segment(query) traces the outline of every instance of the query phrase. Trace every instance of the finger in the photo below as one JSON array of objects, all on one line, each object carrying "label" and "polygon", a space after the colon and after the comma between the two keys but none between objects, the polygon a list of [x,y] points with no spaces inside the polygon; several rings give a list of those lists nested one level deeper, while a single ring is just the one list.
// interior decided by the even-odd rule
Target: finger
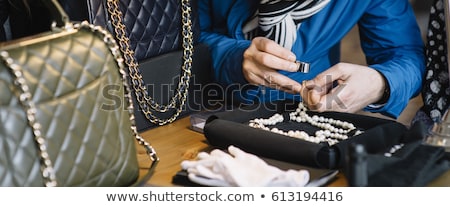
[{"label": "finger", "polygon": [[296,72],[299,70],[299,66],[294,60],[293,62],[288,60],[283,59],[268,53],[258,53],[255,57],[260,64],[265,66],[269,68],[272,68],[277,70],[281,70],[289,72]]},{"label": "finger", "polygon": [[303,101],[306,106],[311,109],[314,109],[316,105],[320,102],[322,96],[326,94],[324,89],[321,87],[310,84],[308,86],[308,81],[304,81],[302,85],[302,89],[301,94]]},{"label": "finger", "polygon": [[345,81],[348,77],[347,73],[342,73],[342,64],[338,64],[323,72],[318,75],[313,79],[305,82],[305,88],[302,94],[301,94],[308,107],[313,110],[324,111],[327,103],[326,102],[327,98],[334,95],[330,91],[332,88],[334,82],[341,83]]},{"label": "finger", "polygon": [[320,112],[322,112],[326,110],[327,108],[327,106],[330,111],[331,109],[329,105],[329,102],[326,101],[329,94],[321,95],[311,92],[309,95],[308,100],[309,101],[307,106],[309,110]]},{"label": "finger", "polygon": [[262,78],[256,74],[252,72],[247,72],[249,73],[244,73],[244,75],[246,79],[250,84],[257,85],[265,85],[266,83],[266,81]]},{"label": "finger", "polygon": [[292,85],[289,85],[285,86],[279,86],[279,90],[289,93],[294,94],[300,94],[301,90],[302,90],[302,86],[300,85],[290,86]]},{"label": "finger", "polygon": [[303,86],[306,90],[307,93],[313,93],[317,95],[326,95],[329,90],[329,89],[333,87],[333,81],[330,79],[329,79],[324,82],[316,80],[316,77],[315,79],[309,80],[304,81]]},{"label": "finger", "polygon": [[326,106],[325,103],[327,99],[325,98],[329,95],[331,94],[327,93],[328,89],[328,88],[319,87],[315,87],[314,89],[309,90],[308,97],[308,105],[309,109],[314,110],[321,110],[322,108],[322,107]]},{"label": "finger", "polygon": [[355,100],[359,97],[354,95],[358,93],[356,92],[351,89],[351,87],[347,87],[347,84],[343,83],[344,84],[340,84],[332,90],[331,91],[327,96],[327,102],[331,102],[331,106],[333,111],[344,112],[348,112],[352,113],[356,112],[360,110],[365,106],[369,104],[370,102],[364,103],[366,102],[359,100]]},{"label": "finger", "polygon": [[295,54],[291,51],[290,50],[283,47],[274,41],[270,39],[263,37],[258,37],[253,39],[254,44],[258,50],[275,55],[279,58],[292,62],[295,62],[296,58]]},{"label": "finger", "polygon": [[[246,77],[250,84],[261,85],[269,87],[277,90],[281,90],[292,94],[299,94],[302,89],[301,85],[297,82],[287,77],[286,78],[288,79],[286,79],[282,77],[277,80],[270,75],[262,75],[266,77],[267,78],[261,78],[257,75],[253,73],[248,73]],[[274,71],[273,74],[275,74],[275,76],[282,75]],[[280,82],[281,80],[282,85],[280,85],[276,82]]]},{"label": "finger", "polygon": [[320,99],[315,106],[314,110],[321,112],[326,111],[327,111],[348,112],[348,108],[347,108],[345,99],[343,97],[346,95],[341,91],[343,90],[345,85],[341,85],[343,84],[337,86],[331,90],[326,94],[320,97]]},{"label": "finger", "polygon": [[287,92],[295,93],[299,93],[303,89],[302,88],[301,84],[294,80],[290,79],[290,78],[275,71],[269,71],[271,72],[266,72],[264,75],[265,85],[272,88],[279,90],[283,90]]},{"label": "finger", "polygon": [[316,87],[320,87],[324,89],[328,88],[332,88],[331,87],[335,81],[344,81],[350,76],[349,72],[345,70],[345,64],[338,64],[319,74],[313,79],[312,78],[311,82],[307,82],[308,85],[315,85]]},{"label": "finger", "polygon": [[314,90],[311,91],[310,90],[307,96],[307,107],[312,110],[318,110],[318,107],[319,109],[321,105],[321,101],[323,97],[321,94],[314,92]]},{"label": "finger", "polygon": [[292,72],[297,72],[300,66],[295,62],[296,58],[294,54],[289,50],[279,45],[273,41],[266,38],[263,38],[258,42],[254,44],[259,52],[254,54],[254,57],[258,63],[265,66],[265,67]]}]

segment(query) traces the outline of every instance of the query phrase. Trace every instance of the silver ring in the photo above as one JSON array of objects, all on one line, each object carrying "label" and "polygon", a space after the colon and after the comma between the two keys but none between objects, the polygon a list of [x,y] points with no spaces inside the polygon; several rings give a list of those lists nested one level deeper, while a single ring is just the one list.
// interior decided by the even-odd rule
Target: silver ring
[{"label": "silver ring", "polygon": [[298,67],[297,72],[308,73],[310,70],[310,64],[305,62],[297,61],[294,62],[296,63]]}]

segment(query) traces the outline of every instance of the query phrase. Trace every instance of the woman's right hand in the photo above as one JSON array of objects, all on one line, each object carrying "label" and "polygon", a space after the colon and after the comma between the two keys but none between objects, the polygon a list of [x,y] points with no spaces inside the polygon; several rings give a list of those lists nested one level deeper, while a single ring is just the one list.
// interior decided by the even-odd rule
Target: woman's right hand
[{"label": "woman's right hand", "polygon": [[244,76],[249,83],[257,85],[262,85],[290,93],[297,94],[301,93],[301,84],[279,73],[278,70],[282,70],[291,72],[295,72],[298,70],[298,66],[295,62],[297,57],[291,51],[281,46],[275,42],[265,37],[257,37],[252,40],[250,47],[244,52],[244,56],[242,66]]}]

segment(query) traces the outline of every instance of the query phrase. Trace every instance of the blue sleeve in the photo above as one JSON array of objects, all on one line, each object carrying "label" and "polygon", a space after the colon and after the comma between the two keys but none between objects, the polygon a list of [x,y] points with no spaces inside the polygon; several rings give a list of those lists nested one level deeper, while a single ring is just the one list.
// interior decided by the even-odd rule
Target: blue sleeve
[{"label": "blue sleeve", "polygon": [[245,79],[242,70],[243,53],[250,46],[250,41],[244,40],[238,40],[226,37],[226,36],[215,33],[210,33],[202,32],[202,37],[200,41],[207,43],[209,45],[212,58],[213,62],[213,73],[215,81],[216,81],[222,85],[225,86],[235,83],[243,84],[248,83]]},{"label": "blue sleeve", "polygon": [[223,86],[227,86],[234,83],[238,83],[243,84],[247,83],[242,72],[242,63],[244,51],[249,47],[251,42],[243,37],[241,30],[244,20],[248,18],[249,13],[249,5],[248,1],[225,0],[198,0],[200,28],[201,28],[200,41],[205,43],[209,46],[213,62],[213,74],[216,81]]},{"label": "blue sleeve", "polygon": [[359,27],[361,36],[361,45],[366,56],[368,65],[382,73],[387,79],[390,89],[390,97],[387,103],[383,107],[379,108],[366,107],[366,110],[373,112],[380,112],[385,115],[397,118],[407,105],[409,100],[413,97],[419,94],[425,69],[425,64],[424,47],[419,27],[418,27],[414,13],[408,1],[406,0],[377,0],[372,2],[372,8],[368,8],[359,23]]}]

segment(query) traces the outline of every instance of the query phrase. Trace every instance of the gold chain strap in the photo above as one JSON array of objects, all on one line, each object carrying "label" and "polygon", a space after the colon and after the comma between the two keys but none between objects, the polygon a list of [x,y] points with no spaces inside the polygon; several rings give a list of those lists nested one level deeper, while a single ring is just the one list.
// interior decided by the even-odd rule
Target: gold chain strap
[{"label": "gold chain strap", "polygon": [[[175,93],[167,105],[163,105],[156,102],[152,97],[148,95],[148,91],[139,69],[138,62],[135,57],[134,52],[130,47],[130,41],[126,33],[125,26],[123,22],[123,15],[119,8],[119,0],[107,0],[107,4],[108,12],[110,16],[116,37],[119,42],[120,48],[124,55],[125,61],[128,67],[132,85],[135,91],[135,95],[139,105],[144,114],[149,121],[154,124],[163,125],[175,121],[182,111],[187,99],[189,85],[191,74],[193,50],[193,38],[191,16],[190,0],[181,0],[182,6],[182,38],[183,56],[182,73]],[[163,113],[168,112],[169,109],[175,109],[174,113],[170,118],[162,119],[156,116],[152,113],[151,109]]]}]

